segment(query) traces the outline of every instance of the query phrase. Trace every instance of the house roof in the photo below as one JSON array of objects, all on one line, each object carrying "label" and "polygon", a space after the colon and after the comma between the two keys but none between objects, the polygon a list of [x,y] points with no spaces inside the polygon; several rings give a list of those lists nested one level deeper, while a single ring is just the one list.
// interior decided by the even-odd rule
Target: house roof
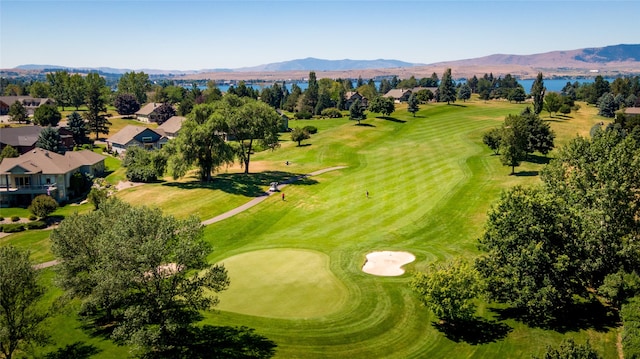
[{"label": "house roof", "polygon": [[38,148],[36,148],[16,158],[5,158],[0,164],[0,174],[9,174],[15,167],[21,167],[28,173],[57,174],[65,174],[82,166],[89,165],[93,165],[103,160],[106,157],[88,150],[66,152],[64,155]]},{"label": "house roof", "polygon": [[402,89],[391,89],[383,96],[385,97],[389,97],[397,99],[401,98],[407,91],[411,91],[410,90]]},{"label": "house roof", "polygon": [[628,107],[624,109],[625,114],[640,115],[640,107]]},{"label": "house roof", "polygon": [[131,125],[128,125],[106,140],[107,142],[119,144],[124,145],[131,141],[134,137],[143,132],[147,130],[151,131],[161,136],[161,137],[165,135],[163,133],[159,133],[147,127]]},{"label": "house roof", "polygon": [[163,123],[158,127],[156,132],[164,131],[162,132],[164,133],[175,133],[179,131],[182,125],[182,124],[186,118],[182,116],[173,116]]},{"label": "house roof", "polygon": [[24,126],[20,127],[14,127],[0,128],[0,142],[6,145],[9,145],[13,147],[30,146],[34,145],[37,141],[40,133],[42,131],[42,127],[38,126]]},{"label": "house roof", "polygon": [[25,101],[29,103],[33,103],[34,105],[38,106],[41,104],[49,102],[54,102],[54,100],[50,98],[36,98],[29,96],[0,96],[0,102],[2,102],[8,105],[11,105],[16,102],[20,102],[24,104]]},{"label": "house roof", "polygon": [[156,108],[162,105],[162,103],[157,103],[153,102],[147,104],[141,108],[139,108],[141,109],[134,114],[138,115],[147,116],[151,114]]}]

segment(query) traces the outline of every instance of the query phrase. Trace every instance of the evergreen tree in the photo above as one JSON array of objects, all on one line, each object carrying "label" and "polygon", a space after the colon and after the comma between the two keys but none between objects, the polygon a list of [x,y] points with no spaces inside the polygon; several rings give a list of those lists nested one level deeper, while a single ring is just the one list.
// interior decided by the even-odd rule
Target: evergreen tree
[{"label": "evergreen tree", "polygon": [[543,77],[543,73],[539,72],[536,79],[533,83],[530,92],[533,98],[533,102],[534,112],[536,115],[541,113],[543,109],[544,103],[544,98],[546,89],[544,86]]},{"label": "evergreen tree", "polygon": [[74,111],[67,116],[67,128],[72,132],[73,140],[76,145],[80,145],[88,142],[88,132],[87,125],[85,121],[79,113]]},{"label": "evergreen tree", "polygon": [[96,73],[91,73],[87,75],[85,82],[86,84],[86,102],[88,110],[84,115],[89,127],[91,133],[95,133],[97,139],[99,138],[99,134],[108,134],[110,123],[102,112],[106,112],[106,100],[108,88],[107,89],[105,79],[100,76]]},{"label": "evergreen tree", "polygon": [[59,152],[60,137],[58,129],[50,126],[46,126],[41,132],[36,143],[36,147],[53,152]]},{"label": "evergreen tree", "polygon": [[356,99],[352,104],[349,109],[350,114],[349,119],[357,121],[359,126],[361,120],[363,120],[366,118],[366,114],[364,113],[364,109],[359,99]]},{"label": "evergreen tree", "polygon": [[469,85],[465,83],[458,89],[458,99],[465,101],[471,98],[471,88]]},{"label": "evergreen tree", "polygon": [[417,111],[418,113],[419,107],[417,96],[414,95],[416,94],[411,94],[407,102],[407,111],[413,114],[414,118]]},{"label": "evergreen tree", "polygon": [[318,101],[319,95],[319,86],[317,81],[315,72],[311,71],[309,74],[308,87],[304,94],[304,108],[300,110],[305,110],[313,113],[314,110]]},{"label": "evergreen tree", "polygon": [[447,102],[448,105],[452,102],[455,102],[456,98],[456,88],[454,80],[452,79],[451,70],[449,67],[444,73],[438,89],[439,93],[439,102]]}]

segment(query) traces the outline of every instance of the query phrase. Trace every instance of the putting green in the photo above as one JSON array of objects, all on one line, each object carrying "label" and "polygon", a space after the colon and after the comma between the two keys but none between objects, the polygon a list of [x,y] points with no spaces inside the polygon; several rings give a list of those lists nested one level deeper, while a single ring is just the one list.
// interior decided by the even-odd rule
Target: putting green
[{"label": "putting green", "polygon": [[329,257],[321,252],[296,249],[267,249],[245,253],[227,258],[220,262],[227,268],[231,284],[227,290],[219,294],[220,303],[216,309],[250,315],[277,318],[308,318],[325,316],[340,310],[347,301],[348,293],[347,289],[329,269]]}]

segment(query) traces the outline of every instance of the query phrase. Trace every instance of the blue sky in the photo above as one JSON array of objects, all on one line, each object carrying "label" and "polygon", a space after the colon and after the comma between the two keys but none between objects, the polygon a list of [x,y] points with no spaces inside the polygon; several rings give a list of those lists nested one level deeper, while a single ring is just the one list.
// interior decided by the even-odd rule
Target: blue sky
[{"label": "blue sky", "polygon": [[639,44],[640,38],[637,16],[640,12],[640,0],[616,1],[497,1],[363,0],[329,1],[325,0],[235,1],[116,0],[104,1],[60,1],[0,0],[0,69],[26,64],[44,64],[74,67],[109,67],[133,69],[195,70],[218,68],[236,68],[309,57],[328,59],[394,59],[425,64],[478,57],[494,54],[528,54],[621,44]]}]

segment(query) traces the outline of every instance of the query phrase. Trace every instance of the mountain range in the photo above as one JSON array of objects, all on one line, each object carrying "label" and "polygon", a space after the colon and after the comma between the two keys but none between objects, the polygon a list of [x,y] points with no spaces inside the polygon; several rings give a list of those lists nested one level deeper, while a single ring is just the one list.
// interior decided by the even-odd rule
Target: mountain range
[{"label": "mountain range", "polygon": [[[171,70],[135,69],[151,75],[162,75],[193,79],[207,78],[214,79],[239,79],[250,78],[255,79],[284,78],[288,77],[297,78],[311,71],[325,72],[325,76],[350,77],[354,74],[370,78],[377,76],[412,74],[417,77],[422,74],[429,76],[433,72],[439,73],[442,69],[450,68],[456,69],[460,76],[466,76],[467,72],[476,74],[483,71],[499,75],[503,73],[525,76],[535,75],[539,71],[552,72],[562,75],[572,76],[603,71],[612,74],[640,74],[640,44],[621,44],[603,47],[551,52],[527,55],[496,54],[483,57],[428,64],[411,63],[392,59],[362,60],[328,60],[309,57],[307,58],[233,69]],[[71,68],[55,65],[20,65],[15,70],[30,71],[40,71],[62,69],[82,71],[99,71],[103,73],[121,74],[135,70],[103,67],[99,68]]]}]

